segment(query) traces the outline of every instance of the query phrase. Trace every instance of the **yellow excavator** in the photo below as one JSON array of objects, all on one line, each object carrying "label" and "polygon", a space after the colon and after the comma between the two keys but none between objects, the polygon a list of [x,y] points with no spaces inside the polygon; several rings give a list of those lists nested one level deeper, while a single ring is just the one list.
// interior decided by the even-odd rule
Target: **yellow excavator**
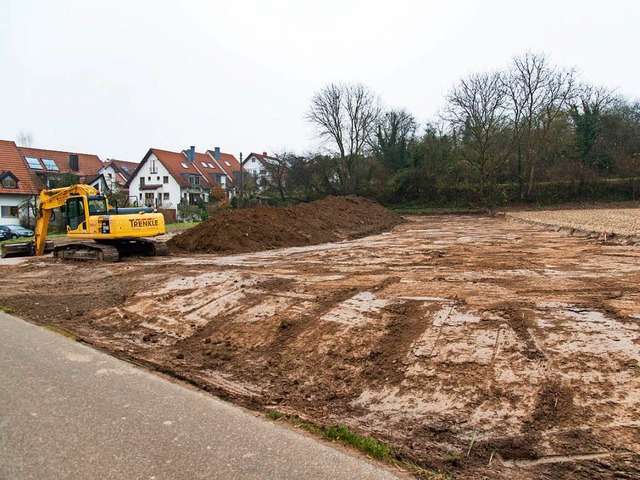
[{"label": "yellow excavator", "polygon": [[34,241],[2,245],[2,256],[15,255],[43,255],[45,251],[46,235],[53,210],[59,208],[63,215],[67,237],[74,241],[53,246],[54,257],[62,259],[116,261],[127,254],[161,255],[166,254],[166,247],[164,243],[155,242],[149,238],[165,233],[165,224],[163,215],[145,207],[121,208],[111,206],[104,195],[90,185],[77,184],[67,187],[42,190],[40,194]]}]

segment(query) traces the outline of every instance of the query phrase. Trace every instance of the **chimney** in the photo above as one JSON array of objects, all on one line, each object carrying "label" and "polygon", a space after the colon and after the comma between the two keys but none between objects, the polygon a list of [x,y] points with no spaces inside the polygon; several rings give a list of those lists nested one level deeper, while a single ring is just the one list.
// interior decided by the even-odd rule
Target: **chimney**
[{"label": "chimney", "polygon": [[266,157],[267,156],[268,156],[267,152],[262,151],[264,152],[261,154]]},{"label": "chimney", "polygon": [[193,164],[195,160],[195,146],[190,146],[190,148],[187,152],[187,158],[189,163]]},{"label": "chimney", "polygon": [[79,172],[79,159],[77,154],[70,154],[69,157],[69,161],[70,169],[75,172]]},{"label": "chimney", "polygon": [[214,150],[214,158],[219,161],[220,159],[220,147],[215,147]]}]

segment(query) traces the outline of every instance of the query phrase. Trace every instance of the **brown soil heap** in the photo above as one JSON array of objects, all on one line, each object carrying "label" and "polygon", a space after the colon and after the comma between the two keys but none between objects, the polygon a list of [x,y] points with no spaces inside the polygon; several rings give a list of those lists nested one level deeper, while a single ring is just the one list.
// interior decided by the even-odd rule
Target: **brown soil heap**
[{"label": "brown soil heap", "polygon": [[223,252],[238,253],[285,247],[311,245],[364,236],[387,231],[402,222],[402,218],[376,203],[360,197],[347,196],[345,197],[329,197],[323,200],[287,207],[274,207],[260,206],[245,210],[235,210],[225,211],[189,230],[173,238],[168,242],[173,249],[180,251],[207,253]]}]

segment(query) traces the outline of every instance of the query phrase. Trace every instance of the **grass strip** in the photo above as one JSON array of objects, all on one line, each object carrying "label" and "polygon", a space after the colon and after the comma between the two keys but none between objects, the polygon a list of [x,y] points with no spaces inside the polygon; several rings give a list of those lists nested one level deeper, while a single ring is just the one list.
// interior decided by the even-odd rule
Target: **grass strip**
[{"label": "grass strip", "polygon": [[276,421],[281,419],[296,427],[301,428],[328,441],[337,442],[357,450],[374,459],[394,466],[404,472],[409,471],[418,478],[430,480],[448,480],[448,477],[440,473],[425,469],[408,460],[400,458],[397,452],[389,445],[376,439],[364,436],[343,425],[336,425],[324,427],[301,419],[295,416],[290,416],[274,409],[266,413],[267,417]]}]

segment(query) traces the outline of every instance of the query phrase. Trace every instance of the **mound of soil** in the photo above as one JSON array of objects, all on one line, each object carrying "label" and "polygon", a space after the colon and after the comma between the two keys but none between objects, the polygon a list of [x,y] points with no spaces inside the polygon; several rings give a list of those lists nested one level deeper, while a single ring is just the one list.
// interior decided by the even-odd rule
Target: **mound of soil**
[{"label": "mound of soil", "polygon": [[360,197],[347,196],[345,197],[331,197],[309,203],[286,207],[259,206],[251,209],[225,211],[187,231],[171,239],[168,243],[173,250],[184,252],[214,253],[218,252],[239,253],[286,247],[311,245],[370,235],[389,230],[402,222],[402,218],[376,203]]}]

